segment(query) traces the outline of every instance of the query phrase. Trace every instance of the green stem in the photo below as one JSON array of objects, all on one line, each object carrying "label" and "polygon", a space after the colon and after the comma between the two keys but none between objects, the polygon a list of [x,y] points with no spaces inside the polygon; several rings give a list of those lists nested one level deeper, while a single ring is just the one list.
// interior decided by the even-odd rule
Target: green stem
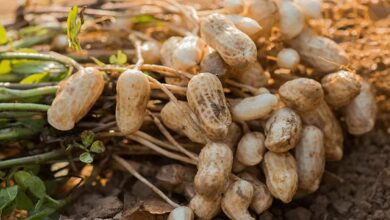
[{"label": "green stem", "polygon": [[65,66],[73,66],[77,68],[78,69],[82,68],[80,64],[79,64],[71,58],[54,53],[50,54],[29,53],[21,52],[4,52],[0,53],[0,60],[24,59],[31,60],[48,61],[52,61],[57,62]]},{"label": "green stem", "polygon": [[22,165],[31,164],[41,164],[47,161],[49,161],[65,155],[65,151],[62,149],[58,150],[56,150],[49,152],[41,154],[30,156],[12,159],[1,161],[0,162],[0,169],[8,168],[10,167]]},{"label": "green stem", "polygon": [[17,118],[31,118],[32,116],[41,114],[42,113],[34,112],[0,112],[0,119]]},{"label": "green stem", "polygon": [[0,103],[0,111],[44,111],[44,112],[48,111],[48,110],[50,106],[48,105],[41,104],[25,103]]},{"label": "green stem", "polygon": [[49,86],[45,87],[42,87],[33,89],[25,90],[20,90],[4,88],[0,88],[0,101],[5,101],[32,97],[46,95],[55,94],[58,88],[57,86]]}]

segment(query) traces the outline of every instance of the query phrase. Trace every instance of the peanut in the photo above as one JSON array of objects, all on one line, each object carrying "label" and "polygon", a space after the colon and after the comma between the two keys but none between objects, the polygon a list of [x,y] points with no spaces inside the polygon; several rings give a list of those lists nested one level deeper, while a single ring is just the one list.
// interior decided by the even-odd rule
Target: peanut
[{"label": "peanut", "polygon": [[61,83],[56,96],[51,105],[47,113],[47,118],[50,125],[59,130],[71,130],[79,120],[85,116],[95,103],[102,93],[104,88],[104,83],[103,74],[99,72],[96,68],[88,67],[72,75],[67,79]]},{"label": "peanut", "polygon": [[280,32],[288,39],[290,39],[296,37],[303,29],[305,24],[304,21],[304,16],[300,8],[293,1],[287,0],[281,0],[279,7],[280,21],[279,26],[280,28]]},{"label": "peanut", "polygon": [[279,67],[284,68],[290,69],[292,70],[296,68],[300,61],[300,57],[298,53],[293,49],[289,48],[284,48],[278,53],[277,58],[277,63]]},{"label": "peanut", "polygon": [[295,147],[298,142],[300,138],[302,126],[301,118],[299,116],[296,112],[289,108],[282,108],[276,111],[275,111],[273,115],[267,120],[265,128],[265,133],[266,137],[265,142],[265,147],[269,150],[277,153],[286,152]]},{"label": "peanut", "polygon": [[252,201],[250,205],[250,208],[254,210],[258,215],[262,213],[266,210],[272,205],[273,199],[272,195],[271,194],[267,188],[267,186],[260,181],[254,176],[250,174],[245,172],[246,173],[241,173],[239,176],[243,179],[250,182],[253,186],[254,190]]},{"label": "peanut", "polygon": [[116,109],[116,119],[119,130],[125,135],[133,133],[140,129],[143,123],[146,112],[147,103],[148,103],[150,96],[151,89],[147,78],[140,70],[129,69],[122,73],[119,77],[117,81],[116,89],[117,93],[116,102],[117,100]]},{"label": "peanut", "polygon": [[212,197],[211,198],[202,196],[198,194],[196,194],[191,200],[189,204],[189,206],[199,218],[199,219],[204,220],[210,220],[212,219],[220,212],[221,208],[221,198],[223,198],[219,195]]},{"label": "peanut", "polygon": [[343,134],[340,125],[332,111],[323,99],[321,101],[318,107],[311,111],[302,113],[301,116],[304,123],[308,125],[313,125],[321,129],[324,135],[324,143],[326,155],[326,160],[341,160],[343,155]]},{"label": "peanut", "polygon": [[255,96],[242,99],[241,101],[232,107],[231,111],[234,119],[238,121],[246,121],[258,119],[263,119],[267,117],[274,109],[278,103],[278,98],[274,95],[265,93],[267,94],[262,94]]},{"label": "peanut", "polygon": [[223,211],[230,219],[235,220],[256,220],[252,217],[247,209],[251,203],[254,189],[251,183],[247,181],[243,180],[237,180],[230,185],[228,189],[224,194],[222,198],[221,206]]},{"label": "peanut", "polygon": [[233,23],[224,16],[220,14],[215,13],[208,16],[201,21],[201,35],[208,45],[215,49],[221,56],[226,63],[231,66],[238,67],[243,67],[251,63],[256,61],[257,57],[257,52],[256,47],[253,41],[245,34],[236,28]]},{"label": "peanut", "polygon": [[220,140],[226,137],[229,127],[232,122],[231,115],[229,110],[227,104],[222,85],[217,76],[210,73],[200,73],[191,78],[187,88],[187,99],[190,107],[200,121],[200,125],[210,139],[215,140]]},{"label": "peanut", "polygon": [[195,175],[195,171],[196,170],[191,167],[184,166],[179,164],[172,164],[168,165],[165,165],[161,167],[158,171],[156,175],[156,179],[158,180],[159,186],[161,186],[165,189],[169,189],[170,190],[179,193],[183,193],[187,184],[188,183],[192,183]]},{"label": "peanut", "polygon": [[261,26],[257,23],[257,21],[251,18],[237,15],[226,15],[226,16],[235,26],[238,29],[247,35],[253,40],[256,40],[259,36],[262,30]]},{"label": "peanut", "polygon": [[316,108],[319,104],[322,99],[323,99],[324,95],[321,85],[316,81],[311,79],[305,78],[299,78],[287,82],[282,85],[279,89],[279,94],[282,101],[288,106],[300,112],[310,111]]},{"label": "peanut", "polygon": [[143,43],[142,42],[141,48],[142,58],[144,59],[144,63],[151,64],[159,63],[160,61],[160,51],[161,45],[157,42],[152,41],[148,41]]},{"label": "peanut", "polygon": [[249,17],[255,20],[260,24],[263,29],[261,34],[264,35],[268,35],[271,31],[272,28],[278,17],[278,9],[274,1],[272,0],[245,0],[246,4],[247,12],[243,15]]},{"label": "peanut", "polygon": [[313,34],[311,30],[305,29],[295,38],[291,39],[289,43],[293,49],[297,51],[301,57],[301,59],[309,64],[314,67],[314,69],[320,72],[333,72],[339,69],[340,65],[346,65],[349,61],[348,57],[344,50],[336,43],[332,40],[325,37],[317,36]]},{"label": "peanut", "polygon": [[361,135],[368,132],[372,130],[375,124],[377,111],[377,106],[375,98],[375,93],[372,85],[366,80],[362,80],[361,85],[360,91],[359,95],[354,98],[351,103],[346,106],[345,111],[345,116],[348,132],[354,135]]},{"label": "peanut", "polygon": [[325,167],[325,156],[324,139],[323,134],[321,130],[314,126],[309,125],[304,127],[302,132],[302,136],[300,141],[295,149],[295,156],[297,164],[298,174],[298,186],[299,190],[310,193],[316,191],[319,187],[321,180]]},{"label": "peanut", "polygon": [[161,47],[160,52],[161,61],[164,66],[173,67],[173,54],[177,46],[183,38],[181,37],[171,37],[163,43]]},{"label": "peanut", "polygon": [[187,71],[192,69],[197,68],[202,58],[206,48],[206,45],[204,41],[198,37],[194,36],[186,36],[177,44],[172,55],[172,63],[173,67],[179,70]]},{"label": "peanut", "polygon": [[195,188],[197,193],[207,197],[211,197],[220,194],[223,190],[225,182],[227,181],[232,168],[233,158],[233,154],[230,148],[226,144],[222,143],[208,143],[201,151],[199,155],[198,167],[198,171],[195,177],[194,182]]},{"label": "peanut", "polygon": [[160,113],[161,118],[163,122],[167,127],[180,134],[184,134],[187,137],[192,141],[198,143],[206,143],[205,137],[201,130],[196,124],[184,119],[189,116],[193,115],[193,118],[195,121],[196,117],[194,114],[191,114],[191,110],[187,102],[181,101],[176,102],[170,101],[163,107]]},{"label": "peanut", "polygon": [[237,124],[233,122],[229,127],[228,134],[224,140],[223,141],[232,151],[234,150],[237,143],[239,141],[242,134],[241,128]]},{"label": "peanut", "polygon": [[193,211],[189,208],[185,206],[180,206],[171,211],[171,213],[169,215],[167,220],[192,220],[194,219],[194,215]]},{"label": "peanut", "polygon": [[223,3],[223,8],[225,13],[239,14],[240,13],[244,10],[244,4],[243,0],[224,0]]},{"label": "peanut", "polygon": [[359,80],[354,73],[353,73],[347,71],[341,70],[331,74],[326,75],[321,81],[322,86],[324,90],[325,98],[326,102],[332,107],[337,108],[347,105],[349,103],[359,94],[360,90],[361,84]]},{"label": "peanut", "polygon": [[296,4],[299,6],[306,17],[311,18],[317,19],[321,18],[321,8],[322,0],[295,0]]},{"label": "peanut", "polygon": [[216,51],[214,51],[204,56],[202,61],[200,64],[200,72],[208,72],[218,76],[224,76],[227,72],[227,66],[226,64],[221,57]]},{"label": "peanut", "polygon": [[244,135],[239,142],[236,151],[236,156],[238,161],[247,166],[253,166],[260,163],[262,161],[264,152],[265,152],[264,140],[265,138],[263,134],[259,132],[249,132]]},{"label": "peanut", "polygon": [[234,73],[233,76],[238,82],[254,87],[258,88],[267,85],[270,78],[270,74],[267,72],[265,72],[263,68],[259,62],[253,62],[255,63],[250,63],[246,68],[242,69],[233,69]]},{"label": "peanut", "polygon": [[274,153],[269,151],[264,155],[263,169],[266,179],[266,184],[269,190],[274,197],[279,199],[285,203],[289,203],[292,199],[297,190],[298,186],[298,176],[297,171],[296,162],[293,156],[289,152],[283,153]]}]

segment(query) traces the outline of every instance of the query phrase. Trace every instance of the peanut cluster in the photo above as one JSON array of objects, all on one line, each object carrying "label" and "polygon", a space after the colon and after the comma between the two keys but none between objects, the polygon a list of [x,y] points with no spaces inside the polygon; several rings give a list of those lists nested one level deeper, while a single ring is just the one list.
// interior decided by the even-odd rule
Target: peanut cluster
[{"label": "peanut cluster", "polygon": [[[195,194],[189,195],[189,204],[173,210],[168,219],[194,219],[194,214],[201,219],[212,219],[222,210],[229,218],[238,220],[255,219],[249,210],[259,215],[271,206],[273,197],[289,204],[293,199],[316,191],[320,185],[326,162],[341,160],[343,156],[343,131],[339,121],[345,123],[348,132],[353,135],[361,135],[370,131],[374,127],[377,109],[374,92],[370,82],[349,70],[339,70],[348,63],[348,56],[340,46],[332,40],[315,34],[306,23],[306,19],[314,19],[321,16],[321,0],[225,0],[223,11],[203,16],[199,20],[200,32],[185,36],[173,36],[160,45],[144,46],[143,55],[152,62],[160,61],[165,66],[189,73],[189,78],[165,76],[165,83],[186,88],[186,96],[182,100],[170,99],[162,109],[159,116],[166,127],[191,141],[202,145],[197,163],[197,172],[191,178],[193,183],[185,186],[195,189]],[[72,76],[63,83],[48,113],[48,122],[58,130],[70,130],[88,112],[103,90],[103,77],[95,70],[88,68]],[[126,135],[136,133],[143,124],[151,91],[151,80],[139,70],[129,69],[119,76],[116,86],[116,120],[119,131]],[[304,76],[297,76],[286,82],[280,82],[280,86],[270,86],[270,81],[278,81],[262,68],[262,60],[258,58],[258,41],[260,37],[267,39],[275,28],[279,32],[285,48],[279,51],[276,59],[278,67],[294,71],[301,62],[322,75],[321,79]],[[249,90],[250,95],[238,96],[228,90],[237,86]],[[159,48],[159,55],[152,52]]]}]

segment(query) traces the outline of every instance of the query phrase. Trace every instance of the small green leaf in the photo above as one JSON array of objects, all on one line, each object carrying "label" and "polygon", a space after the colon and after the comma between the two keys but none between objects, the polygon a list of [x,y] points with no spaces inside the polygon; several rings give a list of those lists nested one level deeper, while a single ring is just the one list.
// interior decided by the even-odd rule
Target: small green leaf
[{"label": "small green leaf", "polygon": [[11,70],[11,64],[10,60],[1,60],[0,63],[0,74],[5,74],[10,72]]},{"label": "small green leaf", "polygon": [[103,142],[99,140],[98,140],[94,142],[93,143],[90,149],[91,152],[97,153],[99,154],[104,152],[105,151],[105,147]]},{"label": "small green leaf", "polygon": [[89,130],[86,130],[82,132],[81,135],[82,142],[85,147],[88,147],[93,143],[95,136],[94,132],[93,132]]},{"label": "small green leaf", "polygon": [[81,48],[80,44],[78,40],[78,35],[80,31],[82,24],[81,18],[80,20],[78,17],[78,6],[76,5],[72,7],[68,14],[67,23],[67,34],[69,43],[71,48],[76,49],[74,50],[79,51]]},{"label": "small green leaf", "polygon": [[3,25],[0,24],[0,45],[7,43],[8,41],[7,33]]},{"label": "small green leaf", "polygon": [[49,76],[48,72],[41,72],[43,73],[38,73],[30,75],[20,81],[20,84],[32,84],[37,83],[44,82],[48,81]]},{"label": "small green leaf", "polygon": [[91,154],[89,152],[86,152],[82,153],[79,157],[80,161],[81,161],[88,164],[93,162],[93,158]]},{"label": "small green leaf", "polygon": [[18,191],[18,186],[16,185],[9,187],[0,190],[0,213],[1,215],[1,211],[7,206],[14,201],[17,195]]},{"label": "small green leaf", "polygon": [[145,24],[150,23],[156,21],[156,20],[153,16],[149,15],[138,15],[140,16],[136,16],[132,18],[132,22],[136,24]]},{"label": "small green leaf", "polygon": [[29,209],[33,208],[33,204],[30,198],[21,190],[20,189],[16,198],[16,208],[18,209],[31,210]]},{"label": "small green leaf", "polygon": [[127,55],[125,54],[120,50],[118,50],[116,55],[111,55],[109,58],[110,65],[111,64],[116,64],[121,65],[126,64],[127,60]]},{"label": "small green leaf", "polygon": [[39,177],[35,176],[30,176],[32,177],[28,179],[27,183],[29,191],[35,196],[40,199],[44,197],[46,194],[46,188],[44,183]]},{"label": "small green leaf", "polygon": [[16,171],[14,175],[14,179],[17,184],[18,185],[24,189],[27,189],[29,185],[28,182],[32,175],[28,172],[24,171]]}]

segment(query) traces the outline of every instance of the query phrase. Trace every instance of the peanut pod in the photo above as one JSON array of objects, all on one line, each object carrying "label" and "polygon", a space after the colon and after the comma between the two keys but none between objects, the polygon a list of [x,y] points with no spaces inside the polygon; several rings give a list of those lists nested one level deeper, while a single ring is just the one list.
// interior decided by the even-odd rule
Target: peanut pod
[{"label": "peanut pod", "polygon": [[197,194],[190,200],[189,207],[194,211],[195,215],[199,217],[199,219],[204,220],[210,220],[214,218],[220,212],[221,208],[221,200],[222,196],[218,195],[214,197],[205,197],[201,195]]},{"label": "peanut pod", "polygon": [[300,138],[302,126],[301,118],[299,116],[296,112],[289,108],[282,108],[276,111],[275,111],[273,115],[267,120],[265,128],[265,133],[266,137],[265,142],[265,147],[269,150],[277,153],[286,152],[295,147]]},{"label": "peanut pod", "polygon": [[229,127],[232,122],[231,115],[229,110],[227,104],[222,85],[217,76],[210,73],[200,73],[191,78],[187,88],[187,99],[190,107],[200,121],[200,125],[205,132],[208,137],[213,140],[220,140],[226,137]]},{"label": "peanut pod", "polygon": [[221,206],[223,211],[230,219],[235,220],[256,220],[249,214],[248,208],[251,203],[253,195],[254,190],[252,185],[250,182],[243,180],[237,180],[231,184],[227,190],[224,194],[222,198]]},{"label": "peanut pod", "polygon": [[96,68],[88,67],[72,75],[67,79],[60,83],[60,87],[57,92],[56,96],[47,112],[47,118],[50,125],[59,130],[71,130],[79,120],[85,116],[95,103],[102,93],[104,88],[104,81],[103,74],[99,72]]},{"label": "peanut pod", "polygon": [[116,90],[117,94],[116,99],[116,120],[119,130],[125,135],[133,133],[140,129],[143,123],[146,112],[147,104],[150,98],[151,89],[147,78],[142,71],[130,69],[122,73],[119,77],[117,81]]},{"label": "peanut pod", "polygon": [[263,134],[259,132],[249,132],[244,135],[240,140],[237,146],[236,153],[235,155],[238,161],[247,166],[253,166],[258,164],[262,161],[264,152],[265,152],[264,140],[265,138]]},{"label": "peanut pod", "polygon": [[258,119],[263,119],[267,117],[274,109],[278,103],[278,99],[275,95],[264,93],[266,94],[261,94],[256,96],[245,98],[240,101],[235,105],[231,109],[232,115],[234,120],[241,121],[246,121]]},{"label": "peanut pod", "polygon": [[192,220],[194,219],[194,215],[193,211],[189,208],[185,206],[180,206],[171,211],[171,213],[169,215],[167,220]]},{"label": "peanut pod", "polygon": [[295,156],[297,164],[298,174],[298,189],[307,193],[315,192],[319,188],[324,171],[325,167],[325,156],[324,139],[323,134],[321,130],[314,126],[309,125],[304,127],[302,132],[302,136],[300,141],[295,149]]},{"label": "peanut pod", "polygon": [[266,179],[266,184],[269,190],[274,197],[280,199],[282,202],[287,203],[291,202],[292,199],[297,190],[298,186],[298,178],[296,162],[293,156],[289,152],[283,153],[274,153],[269,151],[264,155],[263,169]]}]

